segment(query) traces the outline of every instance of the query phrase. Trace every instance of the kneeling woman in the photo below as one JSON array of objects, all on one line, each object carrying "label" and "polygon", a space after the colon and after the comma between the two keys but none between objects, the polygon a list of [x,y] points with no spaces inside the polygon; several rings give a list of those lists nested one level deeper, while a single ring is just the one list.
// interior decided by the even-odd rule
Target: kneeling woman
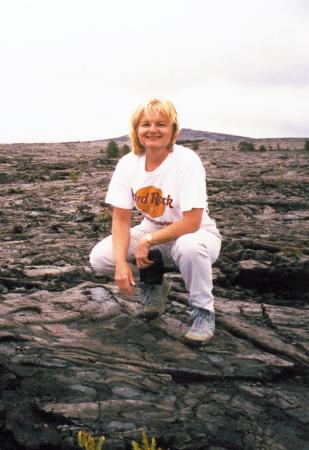
[{"label": "kneeling woman", "polygon": [[[122,293],[130,296],[135,283],[134,278],[138,272],[137,267],[142,272],[155,267],[150,250],[154,248],[158,250],[165,267],[178,267],[190,294],[190,304],[192,308],[193,324],[185,336],[186,340],[202,344],[208,342],[213,335],[215,327],[214,299],[212,293],[212,265],[219,256],[221,244],[221,237],[214,222],[208,215],[207,199],[204,167],[200,159],[193,150],[175,144],[179,129],[177,114],[172,102],[164,100],[152,99],[138,108],[132,115],[130,133],[132,152],[121,158],[112,177],[105,201],[113,206],[112,235],[99,242],[93,249],[90,256],[90,263],[96,273],[113,277]],[[169,291],[169,284],[164,278],[154,283],[142,283],[141,298],[145,317],[151,318],[164,312],[164,303]],[[142,213],[143,219],[140,224],[131,228],[132,210],[135,206]]]}]

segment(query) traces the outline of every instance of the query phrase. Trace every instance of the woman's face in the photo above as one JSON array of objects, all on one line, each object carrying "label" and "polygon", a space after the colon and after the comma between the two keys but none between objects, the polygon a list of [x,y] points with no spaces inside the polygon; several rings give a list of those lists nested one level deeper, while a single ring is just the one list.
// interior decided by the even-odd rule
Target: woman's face
[{"label": "woman's face", "polygon": [[146,116],[144,112],[137,127],[137,132],[138,138],[141,144],[145,149],[167,149],[171,141],[173,133],[173,128],[171,123],[170,125],[168,118],[165,114],[161,113],[157,115],[147,115]]}]

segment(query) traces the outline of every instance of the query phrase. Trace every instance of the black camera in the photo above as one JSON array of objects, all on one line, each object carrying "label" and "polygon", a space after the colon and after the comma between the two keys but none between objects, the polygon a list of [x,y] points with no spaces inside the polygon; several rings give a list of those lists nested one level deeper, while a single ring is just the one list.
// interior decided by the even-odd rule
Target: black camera
[{"label": "black camera", "polygon": [[146,268],[139,270],[140,274],[140,281],[144,283],[149,285],[162,284],[163,280],[164,268],[163,262],[162,255],[159,249],[154,249],[149,251],[148,258],[154,262]]}]

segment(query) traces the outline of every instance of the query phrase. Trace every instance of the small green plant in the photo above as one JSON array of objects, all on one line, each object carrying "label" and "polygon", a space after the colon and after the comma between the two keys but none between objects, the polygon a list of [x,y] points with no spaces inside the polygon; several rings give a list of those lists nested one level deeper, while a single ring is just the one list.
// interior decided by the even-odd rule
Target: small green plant
[{"label": "small green plant", "polygon": [[309,151],[309,140],[305,140],[304,145],[304,149],[305,151]]},{"label": "small green plant", "polygon": [[100,223],[104,222],[108,222],[112,220],[112,212],[109,210],[104,210],[97,214],[95,218],[95,222]]},{"label": "small green plant", "polygon": [[300,259],[303,255],[303,253],[301,249],[297,247],[289,246],[284,246],[282,250],[285,255],[286,256],[291,257],[295,257],[298,259]]},{"label": "small green plant", "polygon": [[79,431],[77,437],[79,447],[83,449],[84,450],[102,450],[104,444],[106,440],[104,436],[102,436],[98,438],[96,438],[92,436],[88,433],[83,431]]},{"label": "small green plant", "polygon": [[143,447],[141,448],[137,442],[133,441],[132,444],[132,450],[163,450],[159,447],[160,448],[156,448],[156,444],[155,439],[156,438],[152,437],[151,442],[151,444],[149,443],[147,435],[145,431],[142,431],[142,439]]},{"label": "small green plant", "polygon": [[76,184],[77,183],[79,178],[79,174],[75,171],[70,171],[69,175],[72,182],[72,183]]}]

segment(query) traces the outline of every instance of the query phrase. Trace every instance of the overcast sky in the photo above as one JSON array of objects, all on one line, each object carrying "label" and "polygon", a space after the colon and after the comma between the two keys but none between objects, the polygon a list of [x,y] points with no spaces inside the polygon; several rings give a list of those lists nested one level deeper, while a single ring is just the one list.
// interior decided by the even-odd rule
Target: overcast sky
[{"label": "overcast sky", "polygon": [[255,137],[309,137],[309,0],[13,0],[0,0],[0,111],[0,142],[22,142],[92,140],[115,137],[128,133],[129,116],[138,104],[154,96],[164,97],[173,101],[179,113],[181,127]]}]

